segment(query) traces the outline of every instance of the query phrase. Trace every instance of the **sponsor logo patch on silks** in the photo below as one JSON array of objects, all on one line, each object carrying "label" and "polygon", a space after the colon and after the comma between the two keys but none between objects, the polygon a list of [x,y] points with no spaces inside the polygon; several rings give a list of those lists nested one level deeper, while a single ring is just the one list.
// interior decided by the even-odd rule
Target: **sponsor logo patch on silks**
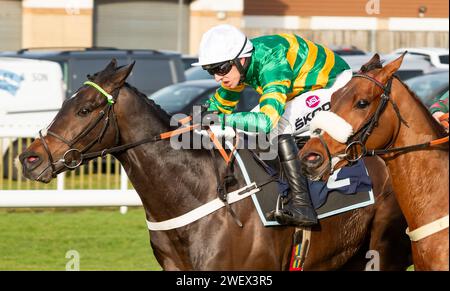
[{"label": "sponsor logo patch on silks", "polygon": [[[316,112],[323,111],[329,111],[330,109],[330,102],[327,102],[325,103],[319,107],[316,108],[312,111],[306,114],[305,116],[297,118],[295,122],[296,131],[297,130],[298,130],[309,124],[314,117]],[[317,104],[318,104],[321,102],[319,101]]]},{"label": "sponsor logo patch on silks", "polygon": [[2,90],[6,91],[12,95],[15,96],[17,91],[20,87],[21,82],[25,79],[24,78],[23,76],[10,71],[0,69],[0,90]]},{"label": "sponsor logo patch on silks", "polygon": [[313,108],[317,106],[318,104],[319,106],[320,100],[319,96],[315,95],[313,95],[306,98],[306,104],[309,108]]}]

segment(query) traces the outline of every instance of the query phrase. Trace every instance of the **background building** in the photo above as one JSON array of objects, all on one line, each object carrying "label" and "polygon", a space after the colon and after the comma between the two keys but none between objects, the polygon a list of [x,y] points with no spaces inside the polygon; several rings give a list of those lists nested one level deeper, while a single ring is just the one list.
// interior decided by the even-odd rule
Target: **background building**
[{"label": "background building", "polygon": [[130,0],[0,0],[0,50],[8,50],[33,47],[63,47],[110,46],[122,48],[144,48],[173,50],[196,55],[201,35],[212,26],[222,23],[230,23],[242,29],[251,37],[263,34],[283,32],[294,32],[326,45],[354,45],[362,49],[384,53],[403,46],[431,46],[448,48],[449,21],[448,16],[449,0],[323,0],[319,2],[310,0]]},{"label": "background building", "polygon": [[384,53],[403,46],[431,46],[448,48],[449,14],[448,9],[450,3],[446,0],[396,0],[392,1],[382,0],[323,0],[319,2],[312,0],[244,0],[244,10],[243,29],[251,36],[290,30],[316,41],[328,45],[354,45],[362,49]]},{"label": "background building", "polygon": [[189,41],[189,0],[159,0],[137,0],[133,1],[115,0],[0,0],[0,49],[3,50],[36,47],[79,47],[102,46],[125,48],[145,48],[173,50],[187,52]]}]

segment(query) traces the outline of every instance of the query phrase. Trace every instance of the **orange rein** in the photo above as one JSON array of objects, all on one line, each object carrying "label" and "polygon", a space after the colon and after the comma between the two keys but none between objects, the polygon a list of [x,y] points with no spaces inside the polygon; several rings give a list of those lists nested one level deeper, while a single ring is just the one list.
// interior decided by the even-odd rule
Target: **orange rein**
[{"label": "orange rein", "polygon": [[449,141],[449,136],[446,136],[446,137],[434,140],[433,140],[429,142],[430,146],[433,146],[445,143]]},{"label": "orange rein", "polygon": [[[196,124],[187,126],[183,126],[184,125],[192,120],[192,116],[188,116],[184,118],[179,120],[179,122],[183,127],[181,127],[175,130],[166,132],[160,134],[160,139],[165,139],[187,132],[191,131],[196,128],[200,126],[200,124]],[[211,140],[219,151],[221,155],[224,159],[227,164],[229,163],[233,154],[233,153],[237,147],[239,142],[239,138],[237,134],[236,137],[236,142],[231,151],[229,155],[226,152],[222,145],[210,129],[207,129],[208,133]]]},{"label": "orange rein", "polygon": [[[439,122],[440,120],[441,126],[442,124],[447,131],[449,129],[449,125],[448,121],[449,117],[449,113],[447,113],[439,117]],[[430,146],[433,146],[445,143],[449,141],[449,136],[446,136],[446,137],[434,140],[430,142]]]},{"label": "orange rein", "polygon": [[216,147],[217,148],[227,164],[230,162],[232,156],[238,145],[239,141],[239,137],[240,136],[236,135],[236,142],[231,151],[229,155],[228,156],[222,145],[215,136],[213,132],[209,129],[208,128],[208,133],[210,138],[213,142]]},{"label": "orange rein", "polygon": [[449,113],[446,113],[442,115],[439,117],[440,124],[441,123],[448,131],[449,127],[449,121],[448,123],[449,117]]}]

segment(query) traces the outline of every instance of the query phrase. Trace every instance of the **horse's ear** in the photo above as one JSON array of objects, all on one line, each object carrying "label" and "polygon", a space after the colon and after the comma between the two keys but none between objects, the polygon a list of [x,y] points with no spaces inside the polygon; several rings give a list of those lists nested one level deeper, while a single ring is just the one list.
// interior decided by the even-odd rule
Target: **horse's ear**
[{"label": "horse's ear", "polygon": [[375,53],[372,58],[371,58],[367,64],[376,64],[380,63],[380,57],[378,53]]},{"label": "horse's ear", "polygon": [[119,88],[123,86],[127,78],[130,74],[134,66],[135,62],[134,60],[131,64],[124,66],[120,67],[115,71],[110,79],[110,81],[112,84],[114,88]]},{"label": "horse's ear", "polygon": [[393,61],[383,67],[383,69],[379,72],[378,79],[379,81],[383,83],[387,82],[387,80],[391,78],[394,73],[399,69],[403,61],[404,57],[407,52],[406,50],[402,55]]},{"label": "horse's ear", "polygon": [[105,68],[106,69],[102,70],[106,72],[115,70],[117,65],[117,61],[114,57],[110,62]]},{"label": "horse's ear", "polygon": [[375,68],[380,68],[382,67],[379,54],[377,53],[375,53],[371,59],[359,69],[361,73],[366,73],[371,70]]}]

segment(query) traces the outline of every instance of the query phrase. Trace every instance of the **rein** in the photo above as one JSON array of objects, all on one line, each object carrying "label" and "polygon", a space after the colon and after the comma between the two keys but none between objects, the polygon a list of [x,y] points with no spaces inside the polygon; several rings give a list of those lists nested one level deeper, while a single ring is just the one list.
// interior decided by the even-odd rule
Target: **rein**
[{"label": "rein", "polygon": [[[49,161],[49,165],[43,169],[39,176],[43,174],[48,168],[52,167],[52,177],[54,178],[64,167],[70,169],[76,169],[86,160],[92,159],[98,157],[103,157],[109,154],[115,153],[127,150],[138,146],[147,143],[155,142],[170,138],[195,129],[201,124],[185,125],[193,120],[191,115],[178,121],[182,127],[171,131],[166,132],[132,143],[116,146],[98,151],[86,153],[88,150],[97,143],[100,143],[111,121],[115,130],[115,146],[119,143],[120,132],[117,123],[113,108],[119,93],[120,88],[116,89],[112,94],[108,94],[105,90],[95,83],[87,80],[83,85],[88,85],[94,88],[100,93],[107,98],[107,103],[104,108],[100,111],[96,119],[85,127],[81,132],[70,141],[63,137],[47,129],[47,134],[59,140],[70,147],[63,155],[63,157],[55,162],[52,156],[41,129],[39,132],[39,137],[48,156]],[[81,139],[89,134],[103,120],[103,126],[98,137],[94,139],[86,146],[82,149],[73,148]],[[238,140],[237,138],[235,147],[228,156],[222,145],[214,135],[210,129],[207,129],[209,136],[227,164],[230,162],[233,151],[237,146]],[[74,156],[75,160],[69,157]]]}]

